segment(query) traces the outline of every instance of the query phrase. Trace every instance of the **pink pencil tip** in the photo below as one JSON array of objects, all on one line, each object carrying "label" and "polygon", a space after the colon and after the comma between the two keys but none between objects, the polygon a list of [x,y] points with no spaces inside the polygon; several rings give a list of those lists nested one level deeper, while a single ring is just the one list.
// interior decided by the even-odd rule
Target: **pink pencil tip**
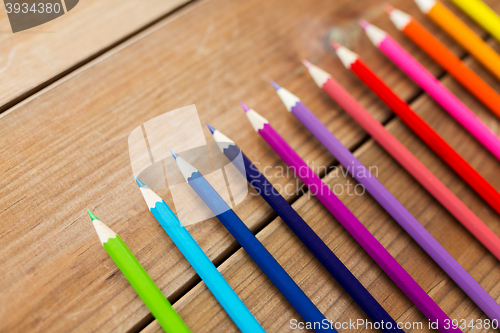
[{"label": "pink pencil tip", "polygon": [[336,41],[332,41],[330,42],[331,46],[335,49],[333,50],[338,50],[340,47],[340,43],[339,45]]},{"label": "pink pencil tip", "polygon": [[270,82],[271,84],[275,89],[277,91],[282,87],[280,86],[275,82],[272,80]]},{"label": "pink pencil tip", "polygon": [[366,20],[362,19],[361,18],[358,22],[360,26],[364,29],[365,29],[370,25]]},{"label": "pink pencil tip", "polygon": [[307,69],[308,67],[308,69],[312,67],[312,65],[308,60],[304,59],[303,58],[302,62]]},{"label": "pink pencil tip", "polygon": [[250,108],[242,102],[239,102],[244,111],[247,112],[251,109]]},{"label": "pink pencil tip", "polygon": [[389,14],[395,9],[393,6],[387,3],[385,4],[384,5],[384,11]]}]

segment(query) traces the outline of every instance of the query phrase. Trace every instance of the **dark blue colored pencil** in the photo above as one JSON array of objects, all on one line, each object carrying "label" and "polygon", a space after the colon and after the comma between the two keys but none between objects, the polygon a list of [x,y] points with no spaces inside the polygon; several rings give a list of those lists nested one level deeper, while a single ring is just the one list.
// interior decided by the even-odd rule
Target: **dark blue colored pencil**
[{"label": "dark blue colored pencil", "polygon": [[218,218],[226,228],[278,289],[290,303],[304,320],[314,326],[314,332],[336,332],[325,317],[280,265],[236,214],[205,179],[199,171],[182,158],[172,152],[179,168],[187,182],[204,202]]},{"label": "dark blue colored pencil", "polygon": [[[403,333],[404,331],[398,328],[396,323],[385,310],[373,297],[312,229],[281,195],[233,141],[219,131],[207,124],[223,154],[230,160],[247,179],[250,183],[271,207],[323,265],[356,302],[374,322],[384,323],[382,331],[394,333],[395,332]],[[240,160],[240,155],[243,162],[242,164]]]}]

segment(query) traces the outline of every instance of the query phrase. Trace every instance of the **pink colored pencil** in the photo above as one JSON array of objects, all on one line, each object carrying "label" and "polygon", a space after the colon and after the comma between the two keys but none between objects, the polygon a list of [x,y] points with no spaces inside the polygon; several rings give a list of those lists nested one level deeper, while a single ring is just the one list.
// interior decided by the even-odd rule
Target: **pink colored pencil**
[{"label": "pink colored pencil", "polygon": [[500,238],[490,229],[462,202],[402,144],[360,104],[329,74],[318,67],[306,61],[303,61],[317,85],[321,88],[329,95],[352,117],[397,161],[439,202],[470,232],[500,261]]},{"label": "pink colored pencil", "polygon": [[373,44],[378,48],[425,91],[445,110],[500,161],[500,138],[488,127],[463,103],[400,45],[384,31],[361,19],[360,24]]},{"label": "pink colored pencil", "polygon": [[253,110],[242,104],[248,118],[254,128],[262,137],[308,187],[309,189],[372,258],[407,296],[428,319],[438,323],[439,332],[460,332],[459,328],[447,327],[445,323],[451,321],[444,312],[377,240],[340,200],[331,190],[307,164],[287,143],[274,129],[266,119]]}]

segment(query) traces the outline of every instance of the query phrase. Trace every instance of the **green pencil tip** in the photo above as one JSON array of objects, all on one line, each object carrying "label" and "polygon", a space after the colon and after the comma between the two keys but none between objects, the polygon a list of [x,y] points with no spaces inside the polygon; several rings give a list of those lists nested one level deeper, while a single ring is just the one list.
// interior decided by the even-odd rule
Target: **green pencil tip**
[{"label": "green pencil tip", "polygon": [[96,220],[100,220],[88,209],[87,210],[88,214],[92,221]]}]

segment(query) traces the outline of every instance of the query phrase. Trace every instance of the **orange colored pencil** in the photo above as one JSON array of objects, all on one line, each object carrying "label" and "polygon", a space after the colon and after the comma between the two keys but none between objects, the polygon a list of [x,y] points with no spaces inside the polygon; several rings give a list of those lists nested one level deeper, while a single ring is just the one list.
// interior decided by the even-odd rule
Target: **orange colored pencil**
[{"label": "orange colored pencil", "polygon": [[392,21],[398,29],[402,32],[425,52],[463,86],[468,90],[481,102],[500,118],[500,95],[479,76],[467,66],[444,45],[417,21],[409,15],[388,5],[386,9],[389,14]]},{"label": "orange colored pencil", "polygon": [[500,80],[500,55],[483,40],[450,10],[441,3],[434,0],[415,0],[420,10],[438,25],[449,35],[476,59],[495,76]]}]

